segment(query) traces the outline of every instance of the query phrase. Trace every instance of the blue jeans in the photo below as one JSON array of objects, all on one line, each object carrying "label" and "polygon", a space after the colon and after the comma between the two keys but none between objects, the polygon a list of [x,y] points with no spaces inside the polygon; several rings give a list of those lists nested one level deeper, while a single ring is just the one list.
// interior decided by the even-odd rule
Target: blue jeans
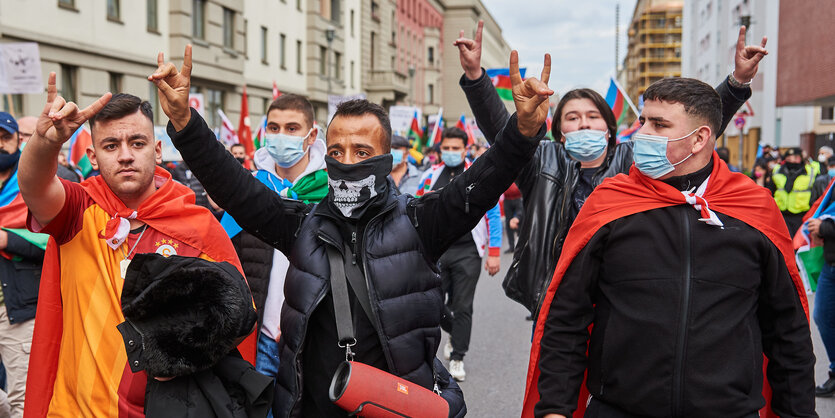
[{"label": "blue jeans", "polygon": [[818,327],[829,361],[829,366],[831,371],[835,371],[835,267],[825,263],[818,279],[818,285],[816,291],[813,318]]},{"label": "blue jeans", "polygon": [[[276,378],[279,366],[279,347],[278,342],[274,340],[262,332],[259,337],[257,346],[256,365],[256,370],[261,373],[274,379]],[[271,409],[266,418],[272,418],[273,416]]]}]

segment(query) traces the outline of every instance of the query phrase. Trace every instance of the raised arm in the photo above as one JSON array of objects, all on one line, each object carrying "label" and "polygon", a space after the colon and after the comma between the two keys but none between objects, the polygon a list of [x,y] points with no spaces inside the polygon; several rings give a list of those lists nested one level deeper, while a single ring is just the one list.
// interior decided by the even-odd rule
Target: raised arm
[{"label": "raised arm", "polygon": [[[545,133],[545,119],[547,115],[548,98],[553,92],[547,85],[549,71],[543,73],[543,81],[532,78],[523,81],[518,71],[518,54],[513,50],[510,61],[511,77],[517,113],[511,117],[497,138],[495,145],[473,163],[471,167],[438,192],[426,195],[413,204],[414,220],[424,244],[435,261],[456,240],[475,226],[483,215],[498,202],[499,197],[510,185],[523,167],[527,164]],[[550,62],[550,57],[546,55],[546,64]]]},{"label": "raised arm", "polygon": [[727,126],[741,106],[750,98],[752,93],[749,85],[757,73],[759,62],[769,53],[765,48],[767,41],[767,37],[763,37],[760,45],[745,45],[746,26],[742,26],[739,31],[735,55],[735,70],[715,88],[721,99],[723,119],[720,129],[716,135],[721,136]]},{"label": "raised arm", "polygon": [[489,78],[481,66],[481,60],[483,20],[479,21],[474,39],[465,38],[463,29],[460,31],[459,38],[453,42],[459,51],[459,57],[464,73],[459,83],[466,96],[470,108],[473,112],[477,125],[490,144],[494,143],[497,135],[505,125],[510,115]]},{"label": "raised arm", "polygon": [[294,234],[309,209],[308,205],[295,201],[285,200],[261,183],[237,162],[216,139],[213,133],[199,114],[188,106],[188,98],[192,64],[190,44],[186,49],[182,68],[179,72],[172,63],[165,63],[161,52],[158,57],[158,70],[148,78],[158,87],[162,109],[169,117],[168,133],[189,168],[201,183],[211,198],[231,215],[243,229],[288,255],[294,239]]},{"label": "raised arm", "polygon": [[66,196],[64,189],[57,176],[57,158],[62,146],[83,123],[102,109],[110,99],[112,93],[107,93],[81,111],[74,102],[67,102],[57,93],[55,72],[51,72],[48,78],[47,93],[47,101],[37,121],[35,132],[28,142],[21,155],[18,171],[18,180],[21,194],[35,220],[42,225],[46,225],[55,218],[63,207]]}]

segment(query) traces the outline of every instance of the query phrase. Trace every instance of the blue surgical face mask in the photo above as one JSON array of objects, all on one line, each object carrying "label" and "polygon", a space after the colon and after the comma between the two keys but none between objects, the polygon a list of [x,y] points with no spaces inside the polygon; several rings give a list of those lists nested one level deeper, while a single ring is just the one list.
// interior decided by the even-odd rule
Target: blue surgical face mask
[{"label": "blue surgical face mask", "polygon": [[445,165],[451,167],[457,167],[463,163],[463,158],[461,152],[457,151],[445,151],[441,150],[441,158]]},{"label": "blue surgical face mask", "polygon": [[392,165],[393,167],[399,165],[403,160],[404,155],[404,151],[403,150],[395,149],[391,149],[390,153],[393,157],[393,161]]},{"label": "blue surgical face mask", "polygon": [[607,131],[603,131],[584,129],[562,134],[565,138],[565,144],[566,150],[573,159],[583,162],[587,162],[592,161],[600,157],[605,151],[608,144],[607,135]]},{"label": "blue surgical face mask", "polygon": [[835,168],[833,168],[828,170],[828,175],[831,177],[835,177]]},{"label": "blue surgical face mask", "polygon": [[659,136],[636,133],[633,137],[632,142],[634,143],[633,152],[633,160],[637,168],[645,175],[656,180],[674,170],[676,166],[682,163],[691,157],[692,153],[677,163],[671,163],[667,157],[667,143],[682,140],[689,137],[700,128],[696,128],[688,134],[679,138],[673,139],[669,139],[663,136]]},{"label": "blue surgical face mask", "polygon": [[311,133],[313,129],[311,129],[306,135],[302,137],[278,133],[269,133],[265,135],[265,146],[270,155],[279,167],[286,168],[292,167],[302,159],[306,152],[304,148],[304,142]]}]

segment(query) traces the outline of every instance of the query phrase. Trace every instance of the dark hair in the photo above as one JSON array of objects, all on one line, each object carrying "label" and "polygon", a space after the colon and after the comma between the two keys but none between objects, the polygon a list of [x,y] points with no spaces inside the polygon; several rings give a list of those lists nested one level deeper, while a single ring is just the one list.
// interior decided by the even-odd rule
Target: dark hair
[{"label": "dark hair", "polygon": [[617,121],[613,112],[603,97],[594,90],[586,88],[572,90],[568,92],[561,98],[556,107],[552,124],[552,134],[554,138],[562,138],[561,125],[561,119],[563,110],[568,101],[575,99],[587,99],[591,100],[602,116],[607,126],[609,133],[608,144],[610,148],[616,145],[617,135]]},{"label": "dark hair", "polygon": [[716,148],[716,151],[720,159],[721,159],[726,163],[730,162],[729,161],[730,156],[730,152],[728,148],[724,147],[718,147],[720,148]]},{"label": "dark hair", "polygon": [[392,129],[388,115],[384,108],[377,104],[364,99],[356,99],[344,102],[338,105],[329,125],[338,117],[358,117],[370,114],[377,118],[383,130],[384,135],[383,140],[383,151],[387,153],[390,152],[391,146]]},{"label": "dark hair", "polygon": [[100,121],[109,121],[123,118],[139,111],[149,119],[153,123],[153,111],[151,105],[148,101],[144,101],[138,97],[130,94],[122,93],[118,93],[113,95],[106,105],[97,113],[88,120],[91,128]]},{"label": "dark hair", "polygon": [[662,101],[682,104],[686,113],[690,116],[698,118],[707,123],[715,137],[721,127],[722,119],[722,104],[719,94],[709,85],[697,79],[674,77],[662,79],[651,84],[644,93],[645,102],[651,100]]},{"label": "dark hair", "polygon": [[448,127],[443,130],[441,138],[441,142],[447,138],[457,138],[462,140],[464,147],[466,147],[468,142],[468,137],[465,131],[459,128],[455,127]]},{"label": "dark hair", "polygon": [[244,145],[240,143],[235,143],[237,144],[232,144],[230,147],[230,152],[231,150],[232,149],[238,147],[244,148],[245,150],[245,146]]},{"label": "dark hair", "polygon": [[295,94],[283,94],[274,100],[267,109],[267,114],[273,110],[294,110],[302,113],[305,118],[305,120],[312,128],[315,117],[314,116],[314,108],[308,99],[303,96]]}]

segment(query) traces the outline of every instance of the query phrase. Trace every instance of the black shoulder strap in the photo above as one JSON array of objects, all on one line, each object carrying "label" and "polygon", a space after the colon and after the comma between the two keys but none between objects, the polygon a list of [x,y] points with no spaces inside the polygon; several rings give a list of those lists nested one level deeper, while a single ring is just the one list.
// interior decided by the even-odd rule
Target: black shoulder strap
[{"label": "black shoulder strap", "polygon": [[349,297],[343,258],[337,249],[327,244],[327,250],[331,274],[331,286],[336,324],[339,341],[340,346],[352,345],[356,344],[354,333]]}]

